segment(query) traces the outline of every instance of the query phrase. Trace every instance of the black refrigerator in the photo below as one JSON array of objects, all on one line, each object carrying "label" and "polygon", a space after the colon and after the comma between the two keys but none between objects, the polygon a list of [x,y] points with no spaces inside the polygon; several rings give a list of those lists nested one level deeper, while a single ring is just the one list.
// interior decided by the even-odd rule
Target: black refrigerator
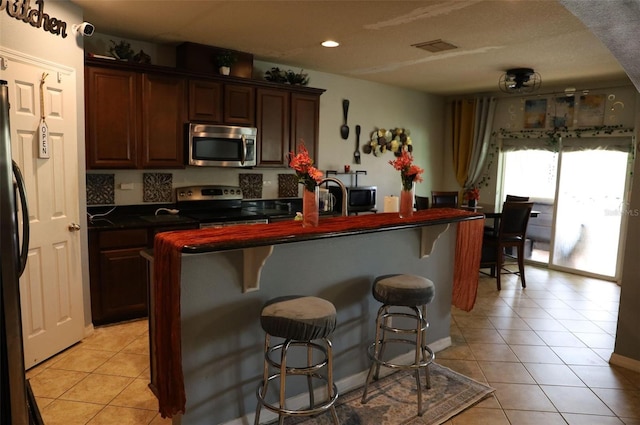
[{"label": "black refrigerator", "polygon": [[[7,82],[0,79],[0,299],[0,424],[22,425],[43,424],[41,417],[28,381],[26,381],[23,352],[22,325],[20,301],[19,279],[26,265],[29,237],[28,211],[24,181],[17,165],[12,161],[9,118],[9,102]],[[22,220],[18,220],[18,211],[22,214]]]}]

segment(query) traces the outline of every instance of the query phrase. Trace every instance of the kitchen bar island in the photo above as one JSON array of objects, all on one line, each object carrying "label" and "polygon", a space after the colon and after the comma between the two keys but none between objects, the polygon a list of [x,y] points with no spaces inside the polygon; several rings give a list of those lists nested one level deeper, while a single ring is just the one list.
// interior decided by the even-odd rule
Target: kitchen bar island
[{"label": "kitchen bar island", "polygon": [[[174,425],[242,424],[251,422],[256,405],[255,391],[261,379],[264,335],[260,325],[260,311],[264,302],[275,297],[294,294],[319,296],[332,302],[337,308],[338,324],[332,339],[334,347],[334,376],[341,393],[362,385],[369,365],[365,349],[374,339],[374,319],[379,305],[371,295],[372,280],[379,275],[397,273],[419,274],[430,279],[436,284],[436,296],[428,311],[430,325],[427,341],[436,352],[450,345],[449,329],[451,304],[469,311],[473,306],[478,279],[478,269],[484,219],[482,214],[453,209],[434,209],[416,212],[413,217],[400,219],[397,213],[388,213],[323,219],[316,228],[303,228],[299,221],[170,232],[156,235],[154,253],[146,253],[153,271],[150,292],[151,387],[158,397],[161,414],[174,418]],[[303,395],[307,390],[303,385],[298,392]],[[263,414],[263,420],[273,419],[269,414]]]}]

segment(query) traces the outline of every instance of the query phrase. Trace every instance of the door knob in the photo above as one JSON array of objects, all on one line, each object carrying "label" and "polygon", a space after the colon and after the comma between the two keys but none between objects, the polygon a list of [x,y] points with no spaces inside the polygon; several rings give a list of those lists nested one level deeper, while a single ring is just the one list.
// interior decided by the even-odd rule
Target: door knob
[{"label": "door knob", "polygon": [[68,227],[69,231],[74,232],[74,231],[78,231],[82,228],[81,227],[79,224],[75,223],[70,223]]}]

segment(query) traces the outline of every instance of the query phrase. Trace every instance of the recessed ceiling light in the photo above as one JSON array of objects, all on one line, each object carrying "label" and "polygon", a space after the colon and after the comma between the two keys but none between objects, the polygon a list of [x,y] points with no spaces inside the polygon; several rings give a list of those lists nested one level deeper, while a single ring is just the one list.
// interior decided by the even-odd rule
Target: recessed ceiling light
[{"label": "recessed ceiling light", "polygon": [[323,42],[320,44],[324,47],[338,47],[339,45],[339,43],[335,41],[331,40],[327,40]]}]

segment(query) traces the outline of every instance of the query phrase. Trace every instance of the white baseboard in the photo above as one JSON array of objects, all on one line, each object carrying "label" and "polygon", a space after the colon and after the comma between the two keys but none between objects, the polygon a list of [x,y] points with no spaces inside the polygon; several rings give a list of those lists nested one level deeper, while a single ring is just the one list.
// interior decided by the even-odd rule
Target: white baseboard
[{"label": "white baseboard", "polygon": [[608,363],[622,367],[626,369],[629,369],[636,372],[640,372],[640,361],[633,359],[614,353],[613,352]]},{"label": "white baseboard", "polygon": [[[335,382],[339,394],[343,394],[359,387],[363,386],[368,373],[368,369],[344,378]],[[288,399],[286,403],[289,409],[297,409],[304,408],[308,403],[309,397],[307,393],[303,393]],[[451,345],[451,337],[446,337],[429,344],[429,347],[436,353],[443,350]],[[245,425],[254,423],[255,413],[251,413],[242,417],[234,419],[221,425]],[[261,415],[261,423],[265,423],[277,419],[278,415],[263,408]],[[392,362],[397,363],[410,363],[413,359],[415,354],[412,351],[393,359]],[[386,377],[397,370],[383,367],[380,370],[380,377]],[[320,388],[315,394],[316,399],[321,400],[324,396],[326,399],[326,391]]]},{"label": "white baseboard", "polygon": [[84,329],[84,334],[83,338],[86,338],[93,334],[95,329],[94,328],[93,324],[92,323],[90,324],[85,326]]}]

